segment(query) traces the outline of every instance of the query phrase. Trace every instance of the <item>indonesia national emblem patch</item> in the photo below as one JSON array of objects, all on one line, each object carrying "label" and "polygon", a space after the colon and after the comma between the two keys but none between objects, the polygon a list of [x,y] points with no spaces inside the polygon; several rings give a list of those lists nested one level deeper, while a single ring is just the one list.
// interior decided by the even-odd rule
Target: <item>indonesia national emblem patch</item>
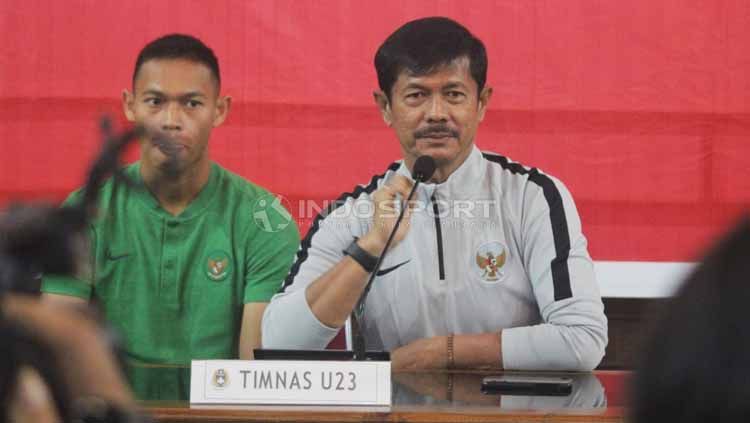
[{"label": "indonesia national emblem patch", "polygon": [[474,271],[481,281],[489,283],[496,283],[502,280],[505,276],[504,267],[508,259],[508,251],[504,244],[499,241],[493,241],[482,244],[478,247],[474,254]]},{"label": "indonesia national emblem patch", "polygon": [[206,274],[212,281],[223,281],[230,274],[231,270],[229,255],[221,251],[214,251],[207,256],[206,263]]}]

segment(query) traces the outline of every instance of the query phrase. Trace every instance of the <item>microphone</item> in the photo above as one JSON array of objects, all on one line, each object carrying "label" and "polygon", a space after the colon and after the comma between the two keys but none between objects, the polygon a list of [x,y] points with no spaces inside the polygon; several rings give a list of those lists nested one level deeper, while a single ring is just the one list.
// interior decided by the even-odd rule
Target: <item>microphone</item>
[{"label": "microphone", "polygon": [[422,155],[415,161],[412,172],[412,176],[415,182],[408,196],[404,201],[404,205],[400,211],[395,224],[391,232],[363,291],[352,312],[351,318],[354,360],[366,360],[366,355],[365,342],[361,328],[360,323],[364,314],[365,303],[373,282],[382,264],[383,260],[398,229],[406,209],[420,183],[428,181],[432,176],[436,169],[436,165],[435,160],[431,157],[426,155]]},{"label": "microphone", "polygon": [[417,184],[421,182],[425,182],[431,178],[434,173],[436,169],[436,164],[434,159],[431,156],[423,155],[419,156],[415,162],[413,170],[412,175],[415,180]]}]

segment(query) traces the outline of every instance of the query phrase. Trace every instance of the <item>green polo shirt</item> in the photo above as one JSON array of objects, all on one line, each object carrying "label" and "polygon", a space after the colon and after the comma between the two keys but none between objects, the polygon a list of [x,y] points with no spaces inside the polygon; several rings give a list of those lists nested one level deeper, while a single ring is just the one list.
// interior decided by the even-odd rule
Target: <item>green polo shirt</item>
[{"label": "green polo shirt", "polygon": [[[295,223],[272,194],[213,163],[207,185],[180,215],[174,216],[162,209],[143,183],[138,162],[125,168],[126,175],[136,183],[131,186],[110,180],[102,187],[99,205],[99,216],[91,227],[92,277],[91,282],[45,274],[42,292],[99,300],[107,320],[121,335],[130,359],[159,363],[187,363],[192,359],[218,359],[237,358],[239,334],[244,303],[268,302],[281,285],[290,267],[299,243],[299,234]],[[75,191],[65,202],[71,203],[81,199],[81,191]]]}]

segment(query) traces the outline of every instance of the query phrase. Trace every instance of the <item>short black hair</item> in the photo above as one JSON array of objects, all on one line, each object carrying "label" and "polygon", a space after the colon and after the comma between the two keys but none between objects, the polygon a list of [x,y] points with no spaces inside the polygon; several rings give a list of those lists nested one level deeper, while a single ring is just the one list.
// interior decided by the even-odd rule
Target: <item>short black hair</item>
[{"label": "short black hair", "polygon": [[635,423],[642,423],[666,421],[693,422],[735,422],[746,421],[750,415],[750,403],[746,400],[750,394],[750,326],[747,322],[747,310],[750,303],[750,259],[750,220],[746,216],[737,227],[714,248],[681,287],[675,297],[662,309],[663,315],[657,322],[649,339],[644,346],[631,388],[631,420]]},{"label": "short black hair", "polygon": [[469,57],[470,72],[478,87],[478,93],[481,93],[486,81],[487,63],[487,56],[484,44],[463,26],[455,21],[445,17],[429,17],[408,22],[391,34],[377,50],[374,60],[380,88],[390,100],[391,90],[400,73],[405,70],[415,75],[426,75],[461,57]]},{"label": "short black hair", "polygon": [[181,34],[169,34],[152,41],[145,46],[140,52],[137,58],[133,74],[132,81],[134,85],[138,73],[142,65],[149,60],[160,59],[183,59],[203,64],[209,68],[216,79],[218,87],[221,82],[218,60],[212,50],[197,38],[189,35]]}]

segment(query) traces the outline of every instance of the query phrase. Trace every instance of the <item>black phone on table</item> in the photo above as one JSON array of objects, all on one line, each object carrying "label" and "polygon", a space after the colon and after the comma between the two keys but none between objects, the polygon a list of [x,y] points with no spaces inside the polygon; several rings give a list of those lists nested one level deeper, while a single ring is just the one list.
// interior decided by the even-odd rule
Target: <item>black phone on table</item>
[{"label": "black phone on table", "polygon": [[483,392],[491,394],[542,396],[566,396],[572,393],[572,379],[568,377],[525,375],[499,375],[495,376],[487,376],[483,378],[481,387]]}]

